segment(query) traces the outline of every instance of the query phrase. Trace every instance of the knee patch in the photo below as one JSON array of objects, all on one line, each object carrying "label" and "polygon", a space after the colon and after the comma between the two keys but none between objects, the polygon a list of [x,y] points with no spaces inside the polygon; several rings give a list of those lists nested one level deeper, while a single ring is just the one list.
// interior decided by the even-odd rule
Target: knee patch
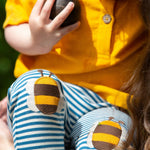
[{"label": "knee patch", "polygon": [[50,115],[56,112],[56,111],[59,112],[63,109],[65,103],[64,100],[60,85],[59,81],[55,81],[57,80],[55,75],[48,71],[38,70],[34,73],[40,73],[40,76],[36,74],[31,78],[27,80],[26,86],[26,90],[28,94],[27,103],[28,108],[33,111],[36,112],[40,111],[42,113],[48,115]]},{"label": "knee patch", "polygon": [[35,104],[40,111],[45,114],[51,114],[56,112],[60,97],[60,93],[57,85],[57,82],[53,79],[49,77],[42,77],[38,79],[35,82],[34,86],[34,90]]},{"label": "knee patch", "polygon": [[126,141],[128,136],[128,132],[130,129],[132,125],[132,121],[130,117],[126,114],[118,110],[117,110],[113,107],[106,107],[104,108],[100,108],[92,111],[86,114],[79,119],[74,126],[71,136],[73,140],[72,139],[72,144],[77,150],[86,149],[108,150],[111,150],[115,148],[122,147],[123,145]]},{"label": "knee patch", "polygon": [[120,140],[120,139],[122,132],[121,125],[120,127],[119,123],[109,120],[107,120],[105,121],[99,122],[94,131],[92,137],[92,142],[93,146],[97,149],[104,149],[111,150],[117,146]]}]

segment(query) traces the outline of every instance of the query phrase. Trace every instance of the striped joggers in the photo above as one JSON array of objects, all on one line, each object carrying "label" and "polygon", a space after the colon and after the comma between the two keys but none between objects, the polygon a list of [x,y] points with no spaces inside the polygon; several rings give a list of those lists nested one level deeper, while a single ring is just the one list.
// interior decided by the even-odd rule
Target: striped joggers
[{"label": "striped joggers", "polygon": [[[72,84],[64,82],[59,79],[53,74],[46,70],[32,70],[20,76],[11,86],[8,91],[8,121],[9,127],[13,136],[14,144],[16,150],[32,150],[36,149],[41,150],[75,150],[101,149],[101,147],[112,147],[109,149],[113,149],[117,145],[121,145],[126,139],[127,133],[131,125],[131,121],[130,117],[113,106],[104,100],[99,96],[95,93],[88,89]],[[49,114],[43,113],[40,109],[35,103],[35,84],[38,79],[42,77],[50,78],[56,82],[59,90],[60,96],[56,98],[59,99],[57,109],[54,113]],[[46,100],[48,104],[50,97],[48,91],[46,97],[48,98]],[[47,111],[45,107],[42,107],[43,111]],[[53,96],[58,94],[56,92]],[[40,106],[40,99],[39,104]]]}]

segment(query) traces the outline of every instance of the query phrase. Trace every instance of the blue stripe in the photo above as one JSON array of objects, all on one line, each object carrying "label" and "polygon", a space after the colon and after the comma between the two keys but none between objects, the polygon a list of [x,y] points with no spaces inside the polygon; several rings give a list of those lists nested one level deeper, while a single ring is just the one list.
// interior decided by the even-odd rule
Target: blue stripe
[{"label": "blue stripe", "polygon": [[[13,105],[11,108],[10,113],[12,113],[15,109],[15,112],[19,112],[19,111],[27,108],[27,106],[23,106],[17,109],[16,107],[16,109],[14,108],[18,105]],[[16,101],[17,103],[17,100]],[[26,100],[25,99],[25,101],[26,101]],[[22,102],[22,104],[23,104],[23,103]]]},{"label": "blue stripe", "polygon": [[14,135],[26,133],[30,132],[39,131],[52,131],[50,130],[55,131],[63,131],[63,129],[62,128],[48,127],[38,127],[40,128],[36,128],[26,129],[21,131],[17,131],[15,132],[14,130]]},{"label": "blue stripe", "polygon": [[[31,79],[37,79],[41,76],[32,76],[34,77],[30,76],[32,77],[28,76],[27,78],[19,79],[21,80],[16,80],[15,87],[13,88],[16,92],[16,90],[21,88],[22,87],[23,87],[25,81],[25,85],[27,81]],[[18,82],[17,83],[17,81],[18,81]],[[22,84],[23,84],[23,85],[22,86]]]},{"label": "blue stripe", "polygon": [[[83,102],[85,102],[88,106],[91,107],[91,105],[89,105],[89,103],[87,103],[87,101],[85,101],[85,98],[83,98],[83,94],[82,95],[79,92],[76,92],[76,89],[72,89],[71,87],[70,90],[77,95],[76,96],[78,96],[78,98],[80,98],[80,101],[77,102],[80,106],[83,107],[83,109],[85,109],[86,111],[90,111],[90,109],[83,105]],[[82,111],[83,114],[85,114],[85,112],[84,111]],[[74,98],[74,99],[76,99]],[[82,101],[80,102],[80,101]],[[80,94],[80,95],[79,94]],[[81,95],[81,96],[80,95]],[[81,96],[82,96],[82,97]],[[82,102],[82,103],[81,102]],[[80,110],[81,111],[81,110]]]},{"label": "blue stripe", "polygon": [[[41,116],[35,116],[25,117],[21,119],[17,120],[17,123],[22,123],[24,121],[36,119],[47,119],[56,121],[56,119],[56,117],[45,116],[43,115]],[[64,118],[60,118],[58,119],[57,120],[60,121],[64,121]],[[22,117],[23,117],[23,116],[22,115]],[[15,126],[15,123],[14,124]]]},{"label": "blue stripe", "polygon": [[[79,140],[81,141],[77,143],[79,144],[76,145],[76,149],[83,150],[81,149],[87,150],[88,149],[92,149],[87,146],[84,145],[87,145],[87,136],[83,136],[85,137],[81,137],[83,138]],[[91,148],[94,149],[96,148]],[[83,145],[83,146],[82,147],[82,145]],[[80,148],[79,149],[79,147],[80,147]]]},{"label": "blue stripe", "polygon": [[[59,126],[60,125],[60,121],[58,122],[48,122],[42,121],[44,122],[40,121],[38,122],[31,122],[20,125],[17,126],[17,129],[29,126],[40,125],[52,125]],[[64,123],[62,121],[61,125],[63,126]]]},{"label": "blue stripe", "polygon": [[[84,88],[81,89],[86,93],[87,93],[87,95],[91,97],[91,99],[95,101],[97,104],[97,100],[95,100],[95,99],[91,94],[88,89]],[[96,95],[96,98],[100,101],[98,102],[103,102],[101,103],[105,102],[95,93],[93,93],[95,97]]]},{"label": "blue stripe", "polygon": [[[72,101],[74,101],[75,98],[68,92],[68,90],[64,87],[64,91],[65,91],[65,93],[67,93],[65,94],[67,100],[76,109],[83,114],[84,112],[78,108],[76,105],[74,105],[74,103]],[[74,112],[74,114],[76,114],[79,117],[81,115],[77,114],[77,112],[74,111],[74,110],[72,110]],[[66,95],[66,94],[68,94]],[[68,96],[67,96],[68,95]],[[81,99],[80,99],[81,100]]]},{"label": "blue stripe", "polygon": [[[28,106],[26,105],[24,106],[23,106],[17,109],[15,109],[15,113],[17,113],[28,108]],[[16,115],[16,117],[20,117],[20,116],[24,115],[24,113],[20,113],[20,115]]]},{"label": "blue stripe", "polygon": [[[16,100],[17,104],[17,106],[19,106],[25,103],[26,102],[26,98],[25,100],[23,100],[19,102]],[[15,112],[19,111],[19,109],[23,109],[22,110],[26,108],[28,108],[23,106],[17,109],[16,107]],[[11,114],[12,112],[16,106],[15,104],[13,107],[12,105],[12,108],[10,112]]]},{"label": "blue stripe", "polygon": [[64,141],[63,139],[57,139],[53,138],[55,139],[44,139],[36,140],[32,140],[24,142],[18,143],[17,146],[21,146],[29,144],[33,144],[34,142],[34,144],[39,143],[52,142],[57,142],[55,141],[59,142],[57,143],[58,145],[60,141],[61,142],[65,142]]},{"label": "blue stripe", "polygon": [[[10,104],[13,105],[17,102],[17,101],[22,99],[23,98],[27,97],[29,94],[27,93],[24,94],[20,96],[18,95],[17,94],[15,100]],[[24,90],[26,89],[22,90],[22,92],[26,91]]]},{"label": "blue stripe", "polygon": [[[24,83],[25,82],[20,82],[22,83],[18,85],[17,88],[17,89],[13,89],[12,93],[13,91],[17,91],[17,92],[17,93],[14,92],[13,96],[12,94],[12,98],[13,98],[20,94],[21,93],[23,92],[19,89],[22,89],[23,88],[25,92],[24,86],[25,88],[26,82]],[[16,90],[20,90],[18,91]]]},{"label": "blue stripe", "polygon": [[42,137],[46,137],[51,136],[49,137],[54,136],[64,136],[64,134],[62,133],[37,133],[39,134],[35,134],[23,136],[20,136],[16,138],[20,140],[29,138]]},{"label": "blue stripe", "polygon": [[[16,93],[12,95],[12,100],[14,101],[11,101],[11,103],[12,105],[16,103],[16,99],[18,99],[18,100],[30,94],[26,93],[25,96],[23,93],[27,92],[26,91],[26,89],[21,89],[23,90],[20,90]],[[21,95],[22,94],[24,95]]]},{"label": "blue stripe", "polygon": [[[61,147],[63,148],[58,150],[64,150],[64,144],[61,144],[57,143],[57,145],[51,144],[47,145],[35,146],[29,147],[31,146],[24,148],[17,148],[17,150],[32,150],[37,149],[35,150],[39,149],[43,150],[45,148],[57,148],[55,147],[61,148]],[[17,145],[16,144],[16,146],[17,146]]]}]

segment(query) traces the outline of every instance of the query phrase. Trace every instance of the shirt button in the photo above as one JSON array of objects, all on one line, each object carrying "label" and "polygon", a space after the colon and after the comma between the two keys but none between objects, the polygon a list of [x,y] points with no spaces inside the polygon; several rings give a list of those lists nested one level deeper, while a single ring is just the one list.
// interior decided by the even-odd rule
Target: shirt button
[{"label": "shirt button", "polygon": [[112,19],[110,15],[109,14],[105,14],[103,17],[103,20],[105,24],[109,24],[110,23]]}]

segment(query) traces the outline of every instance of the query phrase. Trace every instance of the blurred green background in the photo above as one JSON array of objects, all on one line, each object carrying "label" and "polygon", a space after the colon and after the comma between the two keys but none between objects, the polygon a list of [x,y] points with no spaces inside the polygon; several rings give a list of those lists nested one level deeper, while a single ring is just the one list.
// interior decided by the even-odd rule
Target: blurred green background
[{"label": "blurred green background", "polygon": [[7,95],[7,91],[12,82],[15,80],[13,73],[14,65],[15,65],[15,61],[18,55],[18,53],[9,46],[6,42],[4,38],[3,24],[3,23],[5,19],[5,4],[6,0],[1,0],[0,5],[0,100],[6,96]]}]

